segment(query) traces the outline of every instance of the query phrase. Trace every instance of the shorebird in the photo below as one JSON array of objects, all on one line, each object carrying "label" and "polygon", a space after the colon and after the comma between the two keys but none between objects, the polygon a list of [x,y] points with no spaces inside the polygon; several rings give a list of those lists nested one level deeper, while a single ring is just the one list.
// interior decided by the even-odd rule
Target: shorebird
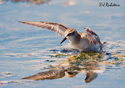
[{"label": "shorebird", "polygon": [[39,27],[48,29],[55,32],[64,37],[64,39],[59,43],[61,44],[67,39],[68,39],[70,43],[74,48],[79,50],[82,51],[98,51],[100,49],[101,52],[102,50],[102,45],[103,45],[100,40],[99,36],[93,31],[89,28],[88,27],[84,27],[84,28],[86,31],[86,33],[77,32],[75,29],[67,27],[59,23],[51,22],[42,22],[44,21],[39,22],[21,21],[17,21],[25,24],[27,24]]}]

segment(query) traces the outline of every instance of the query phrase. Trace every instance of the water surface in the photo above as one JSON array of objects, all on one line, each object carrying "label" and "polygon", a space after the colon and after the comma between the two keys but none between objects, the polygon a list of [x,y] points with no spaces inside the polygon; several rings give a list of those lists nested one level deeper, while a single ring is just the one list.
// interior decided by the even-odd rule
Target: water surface
[{"label": "water surface", "polygon": [[[124,36],[125,32],[125,9],[125,1],[123,0],[117,1],[119,0],[108,0],[108,3],[117,3],[121,6],[111,7],[100,7],[99,4],[101,2],[105,3],[105,0],[88,0],[90,1],[82,0],[45,0],[47,1],[42,0],[38,2],[30,1],[25,1],[1,0],[0,3],[0,87],[5,88],[16,88],[18,87],[22,88],[33,87],[38,88],[42,87],[47,88],[53,88],[57,87],[64,88],[98,88],[96,87],[103,88],[124,88],[125,78],[125,56],[124,58],[125,52],[125,40]],[[106,64],[102,73],[98,73],[98,77],[94,80],[86,84],[85,80],[86,74],[84,73],[80,73],[73,78],[64,77],[59,79],[50,80],[28,81],[25,82],[21,80],[21,78],[33,75],[39,72],[46,71],[50,69],[44,69],[44,67],[48,67],[50,65],[55,65],[57,61],[67,60],[65,56],[60,58],[55,57],[51,58],[50,54],[51,54],[53,50],[59,50],[55,52],[59,52],[63,49],[68,48],[68,41],[64,42],[61,46],[59,43],[63,38],[55,33],[45,29],[43,29],[29,25],[21,24],[16,21],[46,21],[57,22],[69,27],[74,28],[81,32],[85,32],[84,27],[88,27],[97,33],[100,37],[101,41],[107,41],[108,43],[105,50],[107,52],[115,54],[118,60],[122,60],[119,63],[112,59],[105,61],[115,62],[110,67],[106,67]],[[55,60],[55,62],[46,62],[46,60]],[[12,80],[16,80],[14,84]],[[6,83],[2,82],[5,81]]]}]

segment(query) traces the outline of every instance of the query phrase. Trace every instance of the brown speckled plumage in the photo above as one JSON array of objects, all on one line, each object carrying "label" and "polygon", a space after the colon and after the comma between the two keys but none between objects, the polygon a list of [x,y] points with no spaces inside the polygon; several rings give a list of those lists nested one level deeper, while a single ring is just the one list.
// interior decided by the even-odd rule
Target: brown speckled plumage
[{"label": "brown speckled plumage", "polygon": [[[73,46],[81,51],[81,50],[85,51],[83,50],[89,50],[87,51],[92,50],[97,50],[97,48],[94,48],[96,44],[97,44],[101,51],[102,49],[102,44],[98,35],[93,31],[89,28],[88,27],[84,27],[84,28],[86,31],[86,33],[77,32],[75,29],[71,28],[69,28],[59,23],[49,22],[41,22],[43,21],[37,22],[31,22],[21,21],[17,21],[19,22],[35,26],[48,29],[55,32],[64,37],[63,41],[60,43],[63,43],[68,37],[68,39]],[[75,44],[77,43],[73,41],[77,41],[79,43],[85,43],[83,44]],[[67,35],[71,35],[75,37],[72,37],[72,38]],[[83,45],[83,49],[82,47]],[[93,45],[93,49],[92,47]],[[73,38],[75,39],[72,39]],[[88,42],[90,43],[87,43]]]}]

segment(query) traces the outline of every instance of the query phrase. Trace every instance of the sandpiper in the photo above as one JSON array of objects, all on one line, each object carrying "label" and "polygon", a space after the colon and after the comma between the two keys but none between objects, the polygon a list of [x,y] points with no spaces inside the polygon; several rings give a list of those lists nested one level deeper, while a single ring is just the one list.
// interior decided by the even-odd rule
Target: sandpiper
[{"label": "sandpiper", "polygon": [[67,39],[68,39],[71,45],[75,48],[81,51],[98,51],[100,49],[102,52],[102,45],[103,45],[100,40],[99,36],[93,31],[89,28],[88,27],[84,27],[84,28],[86,31],[86,33],[77,32],[75,29],[71,28],[69,28],[59,23],[49,22],[33,22],[21,21],[17,21],[19,22],[35,26],[48,29],[55,32],[64,37],[64,39],[59,43],[61,44]]}]

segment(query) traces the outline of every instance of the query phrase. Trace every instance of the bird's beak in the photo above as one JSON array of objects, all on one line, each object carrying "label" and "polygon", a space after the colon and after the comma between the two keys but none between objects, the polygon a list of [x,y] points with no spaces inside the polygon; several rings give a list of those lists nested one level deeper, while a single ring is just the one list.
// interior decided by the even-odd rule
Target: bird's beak
[{"label": "bird's beak", "polygon": [[59,43],[62,44],[67,38],[66,37]]}]

